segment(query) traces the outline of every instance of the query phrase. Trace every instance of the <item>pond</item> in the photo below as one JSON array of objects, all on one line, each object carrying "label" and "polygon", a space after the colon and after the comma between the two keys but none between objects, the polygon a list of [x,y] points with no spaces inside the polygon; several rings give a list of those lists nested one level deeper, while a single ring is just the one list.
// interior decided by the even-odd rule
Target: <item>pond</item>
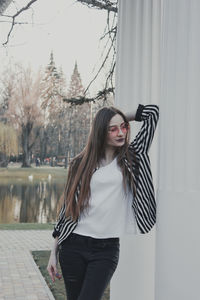
[{"label": "pond", "polygon": [[34,168],[26,169],[16,168],[0,169],[0,223],[4,224],[11,223],[52,223],[56,221],[57,215],[57,205],[60,197],[63,191],[67,175],[66,169],[62,168],[52,168]]}]

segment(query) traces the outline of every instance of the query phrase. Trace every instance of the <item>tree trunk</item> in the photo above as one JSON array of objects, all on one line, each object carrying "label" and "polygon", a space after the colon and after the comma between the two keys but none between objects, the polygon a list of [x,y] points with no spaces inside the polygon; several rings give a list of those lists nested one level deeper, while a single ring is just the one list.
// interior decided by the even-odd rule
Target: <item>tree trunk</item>
[{"label": "tree trunk", "polygon": [[44,127],[43,132],[41,136],[40,143],[40,157],[42,162],[44,162],[45,157],[46,159],[47,153],[47,148],[48,138],[48,134],[46,128],[45,129]]},{"label": "tree trunk", "polygon": [[22,168],[29,168],[31,167],[30,162],[30,152],[29,143],[30,135],[32,127],[31,124],[27,123],[27,124],[22,126],[22,149],[23,153],[22,158]]},{"label": "tree trunk", "polygon": [[5,153],[0,152],[0,167],[3,168],[7,167],[8,165],[8,158]]}]

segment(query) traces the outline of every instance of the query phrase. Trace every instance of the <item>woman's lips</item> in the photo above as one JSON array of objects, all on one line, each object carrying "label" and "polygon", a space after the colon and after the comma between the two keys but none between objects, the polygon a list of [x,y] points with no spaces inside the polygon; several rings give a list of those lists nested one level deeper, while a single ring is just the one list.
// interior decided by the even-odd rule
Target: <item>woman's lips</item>
[{"label": "woman's lips", "polygon": [[122,138],[115,141],[119,142],[124,142],[124,139]]}]

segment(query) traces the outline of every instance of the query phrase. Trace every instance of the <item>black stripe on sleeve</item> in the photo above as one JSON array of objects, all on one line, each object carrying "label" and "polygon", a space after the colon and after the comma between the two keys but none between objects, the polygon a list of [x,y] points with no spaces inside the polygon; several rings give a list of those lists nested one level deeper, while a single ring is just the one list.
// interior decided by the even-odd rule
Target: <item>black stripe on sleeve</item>
[{"label": "black stripe on sleeve", "polygon": [[142,112],[145,106],[141,104],[139,104],[137,110],[135,118],[135,121],[142,121],[141,116],[142,116]]}]

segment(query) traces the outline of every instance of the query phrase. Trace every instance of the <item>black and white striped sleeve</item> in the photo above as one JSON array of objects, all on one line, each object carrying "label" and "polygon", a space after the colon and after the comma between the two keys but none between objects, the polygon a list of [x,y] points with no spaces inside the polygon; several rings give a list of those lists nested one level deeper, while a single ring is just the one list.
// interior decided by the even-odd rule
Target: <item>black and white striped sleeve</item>
[{"label": "black and white striped sleeve", "polygon": [[156,105],[150,104],[152,105],[143,105],[139,104],[136,114],[135,121],[139,121],[139,122],[143,121],[142,127],[134,139],[129,145],[129,149],[133,148],[136,154],[137,153],[147,153],[151,145],[156,127],[158,121],[159,115],[159,107]]},{"label": "black and white striped sleeve", "polygon": [[64,204],[61,209],[59,215],[56,225],[55,224],[54,229],[52,235],[54,238],[58,237],[58,246],[64,240],[66,239],[68,235],[72,232],[77,225],[77,221],[73,221],[71,217],[69,215],[67,218],[65,214],[66,210],[66,205]]},{"label": "black and white striped sleeve", "polygon": [[61,209],[59,214],[58,219],[54,227],[54,229],[52,235],[55,239],[55,237],[60,235],[63,225],[65,222],[65,213],[66,207],[64,203]]},{"label": "black and white striped sleeve", "polygon": [[[154,135],[159,116],[159,109],[157,105],[144,105],[146,106],[140,104],[137,110],[135,120],[138,121],[144,121],[141,128],[133,141],[129,146],[130,153],[132,152],[136,154],[137,162],[137,169],[133,163],[133,173],[136,173],[135,179],[136,187],[136,194],[133,200],[133,206],[135,214],[137,224],[141,233],[146,233],[150,231],[156,221],[156,205],[152,174],[151,169],[149,156],[148,151],[151,145]],[[137,172],[134,171],[137,170]]]}]

